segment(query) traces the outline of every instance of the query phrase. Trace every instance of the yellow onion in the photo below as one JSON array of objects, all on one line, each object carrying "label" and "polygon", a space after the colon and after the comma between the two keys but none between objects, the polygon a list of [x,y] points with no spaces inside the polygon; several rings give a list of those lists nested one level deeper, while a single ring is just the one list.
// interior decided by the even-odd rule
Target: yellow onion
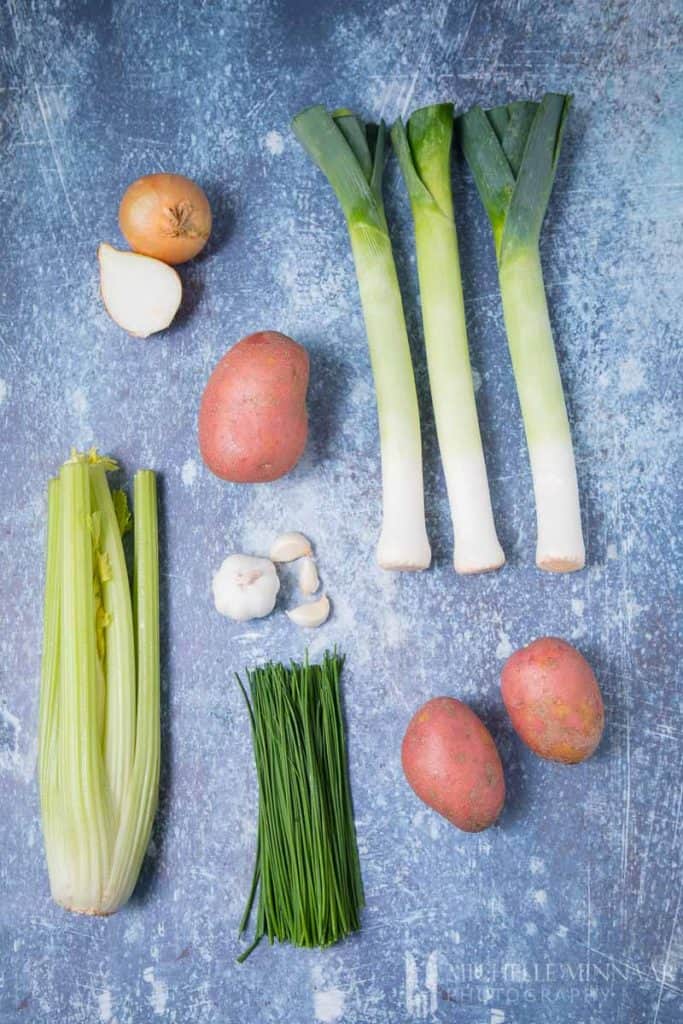
[{"label": "yellow onion", "polygon": [[119,210],[119,222],[121,230],[127,241],[136,252],[173,264],[183,263],[197,255],[207,242],[211,231],[212,219],[210,206],[206,195],[199,185],[182,175],[160,173],[141,177],[130,185],[123,196]]}]

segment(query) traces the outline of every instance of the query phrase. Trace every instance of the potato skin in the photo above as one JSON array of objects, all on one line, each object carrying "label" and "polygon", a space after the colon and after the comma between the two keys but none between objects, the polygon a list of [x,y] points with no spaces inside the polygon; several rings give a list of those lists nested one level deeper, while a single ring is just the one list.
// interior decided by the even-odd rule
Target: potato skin
[{"label": "potato skin", "polygon": [[409,723],[402,743],[401,758],[406,779],[418,797],[461,830],[468,832],[479,832],[492,825],[501,812],[505,797],[505,783],[501,761],[495,744],[487,728],[468,706],[456,699],[448,697],[436,697],[420,707]]},{"label": "potato skin", "polygon": [[302,455],[307,441],[308,422],[305,402],[309,376],[309,360],[305,348],[290,338],[275,331],[264,331],[247,336],[232,347],[214,368],[202,396],[199,413],[199,445],[204,462],[213,473],[225,480],[240,483],[255,483],[275,480],[290,471]]},{"label": "potato skin", "polygon": [[584,657],[567,642],[558,638],[546,637],[537,640],[512,655],[504,665],[501,676],[502,697],[516,731],[525,744],[541,757],[567,764],[579,763],[592,755],[601,740],[604,726],[604,708],[600,689],[590,666]]}]

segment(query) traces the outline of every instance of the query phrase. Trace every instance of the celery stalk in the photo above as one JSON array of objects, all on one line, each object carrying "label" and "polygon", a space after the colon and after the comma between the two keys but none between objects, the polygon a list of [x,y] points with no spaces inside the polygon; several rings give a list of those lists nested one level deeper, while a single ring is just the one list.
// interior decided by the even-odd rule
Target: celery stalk
[{"label": "celery stalk", "polygon": [[124,800],[120,827],[115,846],[110,893],[112,903],[124,903],[133,891],[149,841],[157,805],[160,764],[160,725],[159,596],[157,498],[156,477],[152,471],[142,470],[136,474],[134,482],[134,528],[135,550],[134,575],[134,605],[137,660],[137,708],[135,738],[135,756],[131,778]]},{"label": "celery stalk", "polygon": [[474,573],[499,568],[505,560],[495,529],[473,388],[450,177],[453,124],[452,104],[440,104],[414,111],[405,128],[399,118],[392,128],[392,140],[408,191],[413,214],[423,322],[431,393],[454,530],[454,568],[460,573]]},{"label": "celery stalk", "polygon": [[105,558],[110,578],[102,584],[103,606],[109,620],[106,633],[105,670],[106,677],[105,698],[106,729],[104,736],[104,752],[107,775],[117,822],[120,816],[123,798],[130,781],[135,745],[135,657],[130,587],[120,531],[110,490],[107,482],[105,465],[101,461],[90,466],[91,487],[94,505],[101,512],[100,549]]},{"label": "celery stalk", "polygon": [[303,110],[292,122],[293,132],[332,185],[346,218],[356,270],[376,390],[382,465],[383,503],[382,527],[377,554],[379,565],[388,569],[418,570],[429,566],[432,554],[425,530],[421,440],[417,397],[403,307],[383,205],[382,182],[384,163],[385,126],[366,125],[348,111],[329,112],[320,105]]},{"label": "celery stalk", "polygon": [[40,700],[39,713],[39,760],[38,767],[41,810],[50,875],[57,875],[61,869],[57,838],[57,824],[54,819],[58,814],[57,802],[58,796],[57,774],[53,767],[56,763],[56,747],[59,724],[60,678],[59,668],[60,658],[60,599],[61,557],[60,484],[58,479],[50,479],[48,486],[47,548]]},{"label": "celery stalk", "polygon": [[54,899],[66,906],[81,913],[98,913],[111,860],[112,832],[111,806],[102,756],[102,740],[98,720],[98,693],[91,523],[90,478],[88,465],[79,461],[64,464],[60,472],[61,523],[60,666],[59,727],[57,732],[56,749],[60,844],[64,852],[62,870],[51,880]]},{"label": "celery stalk", "polygon": [[540,568],[557,572],[579,570],[586,564],[573,448],[547,306],[539,254],[540,231],[551,191],[571,97],[547,93],[540,103],[519,102],[485,111],[475,106],[457,121],[462,147],[492,225],[506,329],[528,445],[536,501],[537,531],[536,561]]}]

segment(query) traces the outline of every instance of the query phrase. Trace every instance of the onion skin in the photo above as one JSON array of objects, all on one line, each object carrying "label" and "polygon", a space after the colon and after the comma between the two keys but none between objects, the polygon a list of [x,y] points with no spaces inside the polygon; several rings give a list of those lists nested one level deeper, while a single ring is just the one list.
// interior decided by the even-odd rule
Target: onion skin
[{"label": "onion skin", "polygon": [[188,261],[198,254],[207,242],[211,231],[212,221],[211,209],[205,193],[195,182],[181,175],[160,173],[141,177],[131,184],[124,194],[119,209],[119,225],[124,236],[134,251],[163,261],[169,264],[178,264]]},{"label": "onion skin", "polygon": [[540,757],[566,764],[575,764],[590,758],[599,744],[604,730],[604,706],[599,686],[590,666],[584,657],[565,640],[545,636],[513,654],[504,665],[501,676],[501,691],[503,700],[515,730],[526,745]]}]

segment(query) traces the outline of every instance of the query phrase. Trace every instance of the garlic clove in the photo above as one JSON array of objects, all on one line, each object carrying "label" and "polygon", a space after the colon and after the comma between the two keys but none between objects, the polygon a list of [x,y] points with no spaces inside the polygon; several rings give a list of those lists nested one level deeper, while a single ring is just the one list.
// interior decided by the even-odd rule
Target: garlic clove
[{"label": "garlic clove", "polygon": [[312,554],[312,548],[309,540],[301,532],[288,532],[278,536],[271,547],[269,555],[272,562],[289,562]]},{"label": "garlic clove", "polygon": [[118,250],[103,242],[98,249],[101,295],[108,313],[117,324],[132,335],[144,338],[168,327],[176,314],[182,298],[182,288],[179,275],[174,269],[159,260],[136,253]]},{"label": "garlic clove", "polygon": [[318,589],[320,584],[317,568],[314,560],[310,555],[303,558],[299,572],[299,587],[303,594],[310,596],[314,594]]},{"label": "garlic clove", "polygon": [[267,616],[273,610],[280,587],[280,582],[274,565],[269,559],[235,554],[225,559],[213,578],[212,587],[215,607],[219,613],[236,621],[244,621]]},{"label": "garlic clove", "polygon": [[290,620],[300,627],[307,628],[315,628],[321,625],[328,619],[330,612],[330,602],[326,595],[322,595],[317,601],[306,603],[285,612]]}]

